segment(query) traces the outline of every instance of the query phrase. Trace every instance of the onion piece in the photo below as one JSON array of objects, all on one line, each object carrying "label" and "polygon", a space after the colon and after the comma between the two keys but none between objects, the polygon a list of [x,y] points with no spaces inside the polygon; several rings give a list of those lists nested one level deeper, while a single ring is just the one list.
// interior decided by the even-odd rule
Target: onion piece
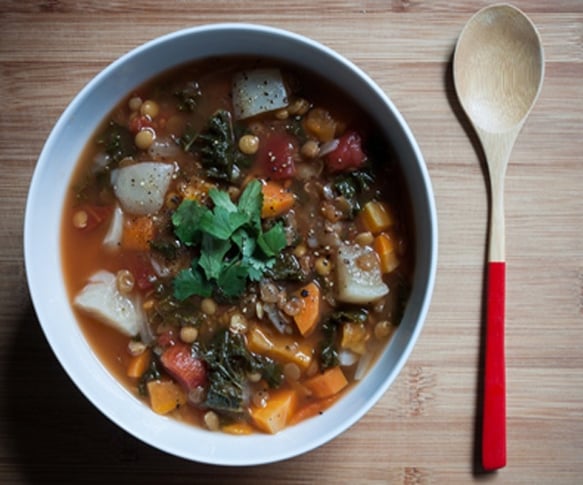
[{"label": "onion piece", "polygon": [[279,333],[286,334],[287,323],[284,319],[280,311],[275,305],[267,303],[263,305],[263,309],[269,320],[272,323]]},{"label": "onion piece", "polygon": [[333,140],[323,143],[320,148],[320,152],[319,154],[320,156],[324,156],[329,153],[333,151],[338,147],[339,143],[339,139],[333,139]]},{"label": "onion piece", "polygon": [[339,364],[344,367],[349,367],[355,364],[359,360],[360,356],[352,351],[345,349],[341,349],[338,353]]},{"label": "onion piece", "polygon": [[243,119],[251,117],[261,113],[267,112],[283,108],[288,105],[288,100],[287,91],[281,73],[279,69],[267,68],[258,69],[243,71],[235,74],[233,81],[232,92],[234,112],[235,119]]},{"label": "onion piece", "polygon": [[103,241],[103,245],[111,249],[117,249],[121,244],[122,237],[123,231],[123,222],[124,218],[122,209],[116,204],[113,214],[108,231]]},{"label": "onion piece", "polygon": [[357,367],[355,371],[354,378],[357,381],[361,380],[366,374],[370,368],[372,363],[372,352],[366,352],[360,359],[358,363]]}]

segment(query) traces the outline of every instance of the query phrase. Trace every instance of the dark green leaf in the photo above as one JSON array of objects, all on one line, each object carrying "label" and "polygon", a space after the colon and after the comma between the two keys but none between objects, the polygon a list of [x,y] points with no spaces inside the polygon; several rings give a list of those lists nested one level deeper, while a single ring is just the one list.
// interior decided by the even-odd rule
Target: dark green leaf
[{"label": "dark green leaf", "polygon": [[212,288],[206,280],[201,272],[196,269],[191,267],[191,268],[181,270],[173,281],[173,293],[175,298],[182,301],[194,295],[209,297],[212,295]]},{"label": "dark green leaf", "polygon": [[256,241],[266,256],[271,257],[275,256],[281,252],[286,247],[287,243],[286,235],[282,224],[278,223],[271,228],[266,232],[259,235]]}]

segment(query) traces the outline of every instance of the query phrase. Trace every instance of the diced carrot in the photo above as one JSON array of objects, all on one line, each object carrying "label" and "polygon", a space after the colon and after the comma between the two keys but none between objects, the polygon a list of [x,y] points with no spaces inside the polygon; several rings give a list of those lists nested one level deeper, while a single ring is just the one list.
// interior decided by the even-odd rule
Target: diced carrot
[{"label": "diced carrot", "polygon": [[187,398],[185,393],[181,387],[172,381],[151,381],[147,383],[147,388],[150,399],[150,403],[153,411],[159,414],[166,414],[187,403]]},{"label": "diced carrot", "polygon": [[145,216],[127,218],[124,222],[122,237],[122,246],[124,249],[138,251],[148,251],[150,248],[150,241],[154,240],[155,230],[152,218]]},{"label": "diced carrot", "polygon": [[312,361],[314,350],[312,346],[306,342],[299,342],[289,336],[269,333],[265,330],[260,329],[256,326],[252,326],[247,335],[247,345],[250,351],[268,356],[274,359],[297,364],[304,371],[309,367]]},{"label": "diced carrot", "polygon": [[359,217],[366,230],[371,232],[376,235],[392,226],[394,222],[393,217],[389,208],[385,203],[378,201],[369,201],[363,208],[359,215]]},{"label": "diced carrot", "polygon": [[167,348],[160,357],[160,361],[168,373],[173,377],[185,388],[190,390],[202,385],[206,382],[207,372],[204,362],[196,357],[192,356],[191,349],[189,345],[181,343],[177,343]]},{"label": "diced carrot", "polygon": [[337,125],[336,121],[327,110],[320,108],[312,108],[305,117],[305,129],[312,134],[322,142],[327,142],[334,139],[337,129]]},{"label": "diced carrot", "polygon": [[305,382],[305,386],[309,388],[315,397],[320,398],[324,398],[335,395],[345,387],[347,386],[348,382],[340,367],[336,366],[328,369],[324,372],[316,375]]},{"label": "diced carrot", "polygon": [[339,395],[334,395],[327,398],[309,402],[300,407],[294,414],[289,421],[288,425],[294,425],[304,420],[322,413],[327,409],[338,399]]},{"label": "diced carrot", "polygon": [[284,188],[281,184],[271,181],[262,184],[263,202],[261,216],[263,218],[279,216],[289,210],[295,204],[295,199],[292,192]]},{"label": "diced carrot", "polygon": [[253,427],[249,424],[245,422],[236,422],[223,426],[221,429],[223,432],[235,435],[248,435],[253,433]]},{"label": "diced carrot", "polygon": [[303,336],[306,336],[312,332],[319,320],[320,316],[321,296],[319,286],[314,282],[310,282],[299,291],[298,295],[301,300],[302,304],[301,310],[294,316],[294,320],[298,329]]},{"label": "diced carrot", "polygon": [[151,361],[151,350],[147,348],[144,352],[131,358],[127,368],[127,376],[133,378],[139,378],[145,373],[149,366]]},{"label": "diced carrot", "polygon": [[385,233],[381,233],[374,239],[374,248],[378,255],[380,260],[381,271],[386,274],[391,272],[399,266],[399,260],[395,248],[394,242],[389,235]]},{"label": "diced carrot", "polygon": [[297,403],[297,394],[292,390],[286,389],[282,389],[271,392],[264,407],[256,406],[251,406],[250,413],[255,425],[261,430],[268,433],[275,434],[284,428],[293,414]]}]

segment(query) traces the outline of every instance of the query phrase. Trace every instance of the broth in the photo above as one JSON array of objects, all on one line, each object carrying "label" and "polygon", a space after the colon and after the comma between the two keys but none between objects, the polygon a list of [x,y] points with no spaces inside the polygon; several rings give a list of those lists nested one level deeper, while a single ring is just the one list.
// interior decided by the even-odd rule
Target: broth
[{"label": "broth", "polygon": [[157,412],[214,430],[242,434],[258,431],[272,433],[323,411],[360,379],[384,347],[400,320],[408,295],[413,265],[409,205],[395,158],[374,123],[359,109],[352,97],[320,78],[298,68],[270,59],[231,57],[204,60],[172,70],[137,88],[119,103],[88,144],[74,173],[62,223],[63,270],[75,315],[93,350],[117,379]]}]

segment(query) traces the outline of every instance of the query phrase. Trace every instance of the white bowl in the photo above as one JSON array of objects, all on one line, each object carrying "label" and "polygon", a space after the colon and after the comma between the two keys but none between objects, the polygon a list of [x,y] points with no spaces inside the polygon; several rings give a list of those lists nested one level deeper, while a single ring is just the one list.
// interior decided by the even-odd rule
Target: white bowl
[{"label": "white bowl", "polygon": [[[44,332],[59,361],[76,385],[95,406],[120,427],[150,445],[177,456],[204,463],[233,466],[263,464],[289,458],[316,448],[342,433],[366,413],[390,386],[405,363],[418,337],[427,313],[434,284],[437,254],[437,218],[431,185],[422,154],[404,119],[382,90],[360,69],[332,50],[308,38],[270,27],[244,24],[217,24],[182,30],[151,41],[123,56],[101,72],[79,93],[62,114],[47,140],[34,171],[26,207],[24,237],[26,270],[32,301]],[[61,268],[60,230],[65,198],[74,168],[85,146],[99,124],[127,93],[155,75],[177,65],[205,57],[232,54],[248,54],[278,58],[307,68],[331,80],[348,92],[356,93],[360,105],[377,120],[401,162],[401,167],[412,200],[415,242],[415,266],[412,293],[401,324],[389,344],[367,376],[323,415],[288,428],[276,435],[235,436],[203,430],[154,413],[127,390],[113,377],[94,354],[76,321],[69,303]]]}]

